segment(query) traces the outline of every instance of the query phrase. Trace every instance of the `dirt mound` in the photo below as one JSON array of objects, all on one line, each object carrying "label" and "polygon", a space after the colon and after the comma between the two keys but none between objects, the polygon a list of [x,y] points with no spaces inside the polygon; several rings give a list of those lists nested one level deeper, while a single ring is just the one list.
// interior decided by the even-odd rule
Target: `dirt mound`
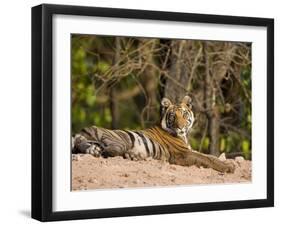
[{"label": "dirt mound", "polygon": [[251,181],[251,161],[247,161],[240,157],[235,160],[231,160],[236,166],[235,173],[231,174],[217,172],[213,169],[199,168],[195,166],[187,167],[169,164],[169,163],[151,159],[144,161],[133,161],[125,159],[121,157],[107,158],[96,158],[90,155],[77,154],[72,156],[72,190],[82,190],[108,188],[146,187],[156,186],[175,185],[200,184],[231,183],[241,183]]}]

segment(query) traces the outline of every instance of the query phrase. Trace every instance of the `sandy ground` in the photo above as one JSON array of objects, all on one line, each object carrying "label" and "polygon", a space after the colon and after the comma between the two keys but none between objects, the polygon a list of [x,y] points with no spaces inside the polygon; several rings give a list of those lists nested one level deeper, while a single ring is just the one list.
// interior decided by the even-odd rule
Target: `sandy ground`
[{"label": "sandy ground", "polygon": [[85,154],[72,155],[72,190],[83,190],[107,188],[149,187],[154,186],[202,184],[229,183],[236,183],[251,182],[251,161],[246,161],[241,156],[232,161],[236,166],[235,174],[227,174],[220,173],[212,169],[200,168],[195,166],[187,167],[169,164],[169,163],[151,159],[144,161],[134,161],[123,159],[122,157],[106,158],[98,158]]}]

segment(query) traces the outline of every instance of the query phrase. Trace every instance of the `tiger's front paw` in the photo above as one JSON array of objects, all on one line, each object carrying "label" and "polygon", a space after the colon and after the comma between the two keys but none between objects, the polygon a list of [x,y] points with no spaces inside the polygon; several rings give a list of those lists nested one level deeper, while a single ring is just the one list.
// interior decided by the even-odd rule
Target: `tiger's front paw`
[{"label": "tiger's front paw", "polygon": [[225,170],[223,170],[227,173],[234,173],[235,169],[236,168],[234,163],[230,160],[226,160],[225,162],[224,160],[225,166]]}]

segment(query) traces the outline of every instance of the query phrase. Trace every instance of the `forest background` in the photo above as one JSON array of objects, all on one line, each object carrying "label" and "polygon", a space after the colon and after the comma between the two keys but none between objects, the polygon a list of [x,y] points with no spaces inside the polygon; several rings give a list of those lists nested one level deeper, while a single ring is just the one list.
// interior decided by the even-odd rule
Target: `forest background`
[{"label": "forest background", "polygon": [[242,155],[247,159],[251,159],[251,43],[192,40],[178,40],[146,38],[101,36],[73,34],[71,38],[71,68],[72,90],[72,133],[76,133],[84,127],[93,125],[113,129],[142,129],[158,124],[160,119],[160,99],[167,96],[173,103],[179,102],[186,94],[191,95],[196,121],[188,138],[192,147],[200,152],[209,153],[217,156],[225,152],[228,158]]}]

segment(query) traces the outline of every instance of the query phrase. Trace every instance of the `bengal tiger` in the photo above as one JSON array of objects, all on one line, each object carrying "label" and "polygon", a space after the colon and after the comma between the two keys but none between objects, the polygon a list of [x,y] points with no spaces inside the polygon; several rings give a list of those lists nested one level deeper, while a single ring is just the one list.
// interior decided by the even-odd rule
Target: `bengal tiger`
[{"label": "bengal tiger", "polygon": [[191,99],[190,96],[185,96],[179,104],[174,104],[167,98],[163,98],[161,102],[161,116],[160,125],[150,128],[142,130],[112,130],[93,126],[83,129],[80,133],[76,134],[72,141],[72,153],[87,153],[97,157],[101,156],[106,157],[122,156],[125,158],[133,160],[143,160],[149,158],[167,161],[171,164],[186,166],[195,165],[199,167],[203,167],[212,168],[220,172],[226,172],[233,173],[235,168],[233,163],[222,161],[214,156],[201,153],[193,150],[188,141],[188,134],[193,125],[195,119],[192,109]]}]

